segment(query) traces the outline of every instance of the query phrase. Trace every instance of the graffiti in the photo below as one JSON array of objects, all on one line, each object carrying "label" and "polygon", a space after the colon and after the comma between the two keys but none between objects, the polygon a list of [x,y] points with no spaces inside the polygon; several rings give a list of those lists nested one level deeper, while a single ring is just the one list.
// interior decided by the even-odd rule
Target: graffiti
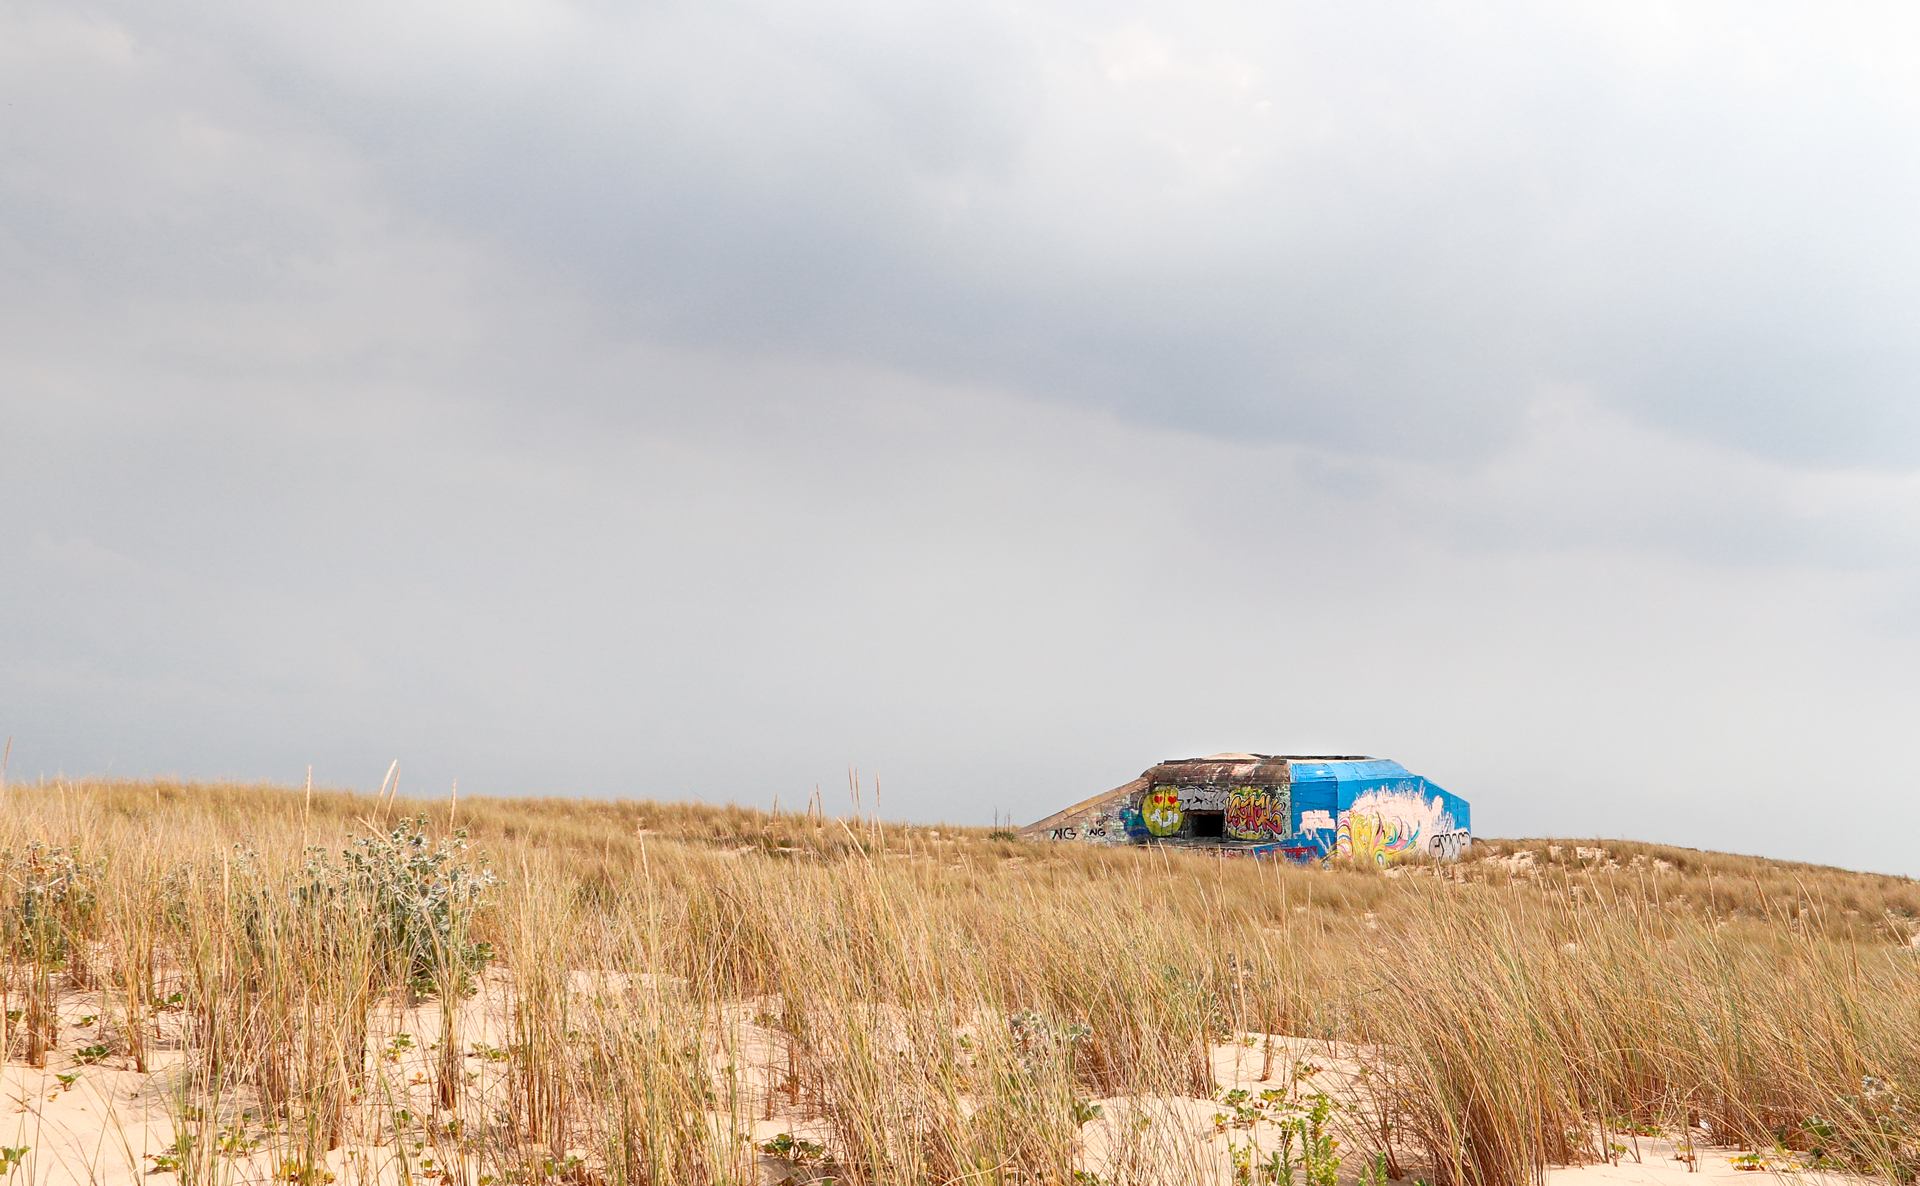
[{"label": "graffiti", "polygon": [[1333,815],[1330,811],[1322,810],[1309,810],[1302,813],[1299,830],[1303,832],[1320,831],[1334,831],[1336,826]]},{"label": "graffiti", "polygon": [[1076,824],[1065,824],[1048,830],[1045,835],[1056,841],[1079,841],[1101,844],[1119,843],[1127,838],[1125,813],[1121,811],[1110,811],[1103,814],[1096,814],[1083,818]]},{"label": "graffiti", "polygon": [[1356,860],[1368,860],[1384,864],[1414,852],[1433,851],[1431,840],[1461,831],[1437,794],[1429,801],[1412,782],[1367,791],[1356,798],[1350,809],[1339,812],[1336,845],[1338,853]]},{"label": "graffiti", "polygon": [[1097,844],[1113,844],[1122,842],[1128,838],[1128,832],[1119,814],[1095,816],[1078,824],[1055,829],[1051,834],[1054,839],[1075,840]]},{"label": "graffiti", "polygon": [[1229,846],[1224,846],[1214,851],[1224,858],[1263,859],[1279,858],[1301,864],[1323,861],[1325,854],[1317,848],[1280,842],[1271,843]]},{"label": "graffiti", "polygon": [[1185,812],[1201,811],[1224,811],[1228,808],[1230,792],[1229,788],[1212,786],[1184,786],[1179,788],[1180,804]]},{"label": "graffiti", "polygon": [[1360,861],[1370,860],[1383,864],[1413,850],[1418,838],[1417,825],[1410,829],[1397,817],[1355,812],[1342,813],[1343,826],[1338,838],[1342,853]]},{"label": "graffiti", "polygon": [[1244,840],[1266,840],[1290,834],[1290,813],[1286,792],[1267,787],[1235,787],[1229,791],[1226,810],[1225,829],[1227,836]]},{"label": "graffiti", "polygon": [[1428,840],[1428,853],[1439,860],[1453,860],[1461,856],[1470,845],[1470,835],[1468,829],[1454,829],[1456,830],[1434,833]]},{"label": "graffiti", "polygon": [[1177,788],[1170,786],[1155,786],[1141,801],[1140,812],[1148,832],[1155,837],[1168,837],[1178,833],[1184,821],[1181,796]]}]

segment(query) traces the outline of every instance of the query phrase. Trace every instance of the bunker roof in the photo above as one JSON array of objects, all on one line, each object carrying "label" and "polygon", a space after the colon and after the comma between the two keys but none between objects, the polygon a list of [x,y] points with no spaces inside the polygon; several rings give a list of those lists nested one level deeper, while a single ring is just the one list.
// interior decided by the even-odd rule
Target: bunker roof
[{"label": "bunker roof", "polygon": [[1242,753],[1221,753],[1202,757],[1165,760],[1146,771],[1142,777],[1153,783],[1169,782],[1187,786],[1258,785],[1284,784],[1292,779],[1291,769],[1296,763],[1317,765],[1370,761],[1374,759],[1357,756],[1333,755],[1277,755]]}]

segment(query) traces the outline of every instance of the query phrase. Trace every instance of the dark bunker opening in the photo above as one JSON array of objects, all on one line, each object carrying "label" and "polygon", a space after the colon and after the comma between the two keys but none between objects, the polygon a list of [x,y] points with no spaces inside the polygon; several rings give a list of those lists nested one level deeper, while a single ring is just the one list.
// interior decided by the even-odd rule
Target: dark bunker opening
[{"label": "dark bunker opening", "polygon": [[1220,839],[1225,837],[1225,813],[1221,811],[1194,811],[1188,813],[1192,837],[1197,839],[1208,838]]}]

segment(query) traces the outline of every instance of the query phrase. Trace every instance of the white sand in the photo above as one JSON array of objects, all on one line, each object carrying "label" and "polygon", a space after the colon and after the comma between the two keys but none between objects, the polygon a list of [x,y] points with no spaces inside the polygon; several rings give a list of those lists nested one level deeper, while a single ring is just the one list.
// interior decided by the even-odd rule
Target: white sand
[{"label": "white sand", "polygon": [[[172,1186],[179,1175],[159,1168],[175,1138],[175,1097],[186,1062],[171,1021],[146,1073],[135,1072],[121,1054],[88,1061],[77,1052],[100,1038],[78,1020],[98,1011],[97,998],[77,994],[62,1003],[62,1038],[44,1070],[10,1062],[0,1067],[0,1147],[29,1147],[24,1163],[1,1186],[131,1186],[135,1183]],[[1265,1154],[1277,1141],[1278,1127],[1261,1119],[1244,1128],[1215,1121],[1226,1109],[1217,1098],[1098,1099],[1100,1114],[1083,1127],[1079,1164],[1109,1177],[1132,1166],[1169,1182],[1232,1183],[1230,1146],[1251,1143]],[[1367,1053],[1298,1038],[1249,1035],[1212,1051],[1212,1072],[1220,1089],[1276,1090],[1304,1097],[1320,1091],[1342,1102],[1339,1125],[1365,1124],[1368,1108],[1361,1072]],[[1762,1177],[1733,1164],[1738,1150],[1696,1148],[1690,1165],[1671,1140],[1623,1135],[1614,1139],[1627,1150],[1612,1162],[1550,1170],[1550,1186],[1703,1186]],[[765,1104],[738,1125],[755,1144],[784,1133],[831,1146],[829,1125],[783,1106],[780,1036],[750,1022],[756,1007],[743,1004],[734,1015],[737,1039],[729,1048],[709,1051],[714,1067],[734,1062],[747,1095]],[[381,1018],[369,1040],[375,1052],[372,1094],[382,1096],[381,1115],[403,1106],[421,1116],[432,1112],[432,1045],[442,1024],[437,1005],[430,1004]],[[456,1151],[430,1148],[422,1137],[398,1141],[375,1120],[361,1119],[347,1146],[328,1155],[327,1166],[341,1186],[408,1181],[435,1186],[444,1179],[424,1167],[430,1158],[445,1166]],[[462,1044],[505,1047],[511,983],[496,972],[462,1011]],[[284,1181],[285,1138],[266,1135],[257,1148],[217,1159],[219,1181],[233,1184]],[[482,1107],[508,1089],[505,1064],[468,1054],[468,1098]],[[762,1181],[779,1182],[794,1168],[743,1146],[741,1166],[758,1165]],[[630,987],[587,972],[572,976],[572,989],[583,994]],[[239,1116],[248,1101],[235,1098],[224,1120]],[[1814,1179],[1776,1163],[1776,1174]],[[1360,1166],[1347,1164],[1341,1178],[1354,1181]],[[398,1033],[411,1036],[404,1049],[389,1045]]]}]

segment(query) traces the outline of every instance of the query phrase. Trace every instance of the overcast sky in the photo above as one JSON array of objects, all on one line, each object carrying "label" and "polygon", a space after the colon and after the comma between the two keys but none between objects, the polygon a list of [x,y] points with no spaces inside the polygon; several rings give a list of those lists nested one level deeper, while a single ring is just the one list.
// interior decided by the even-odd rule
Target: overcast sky
[{"label": "overcast sky", "polygon": [[787,1],[178,4],[0,1],[0,733],[14,737],[10,774],[230,777],[372,788],[397,758],[404,791],[647,796],[845,806],[851,765],[896,818],[1029,821],[1166,759],[1227,749],[1388,755],[1472,800],[1479,835],[1626,836],[1920,874],[1915,764],[1920,679],[1920,10],[1908,5],[1215,3]]}]

